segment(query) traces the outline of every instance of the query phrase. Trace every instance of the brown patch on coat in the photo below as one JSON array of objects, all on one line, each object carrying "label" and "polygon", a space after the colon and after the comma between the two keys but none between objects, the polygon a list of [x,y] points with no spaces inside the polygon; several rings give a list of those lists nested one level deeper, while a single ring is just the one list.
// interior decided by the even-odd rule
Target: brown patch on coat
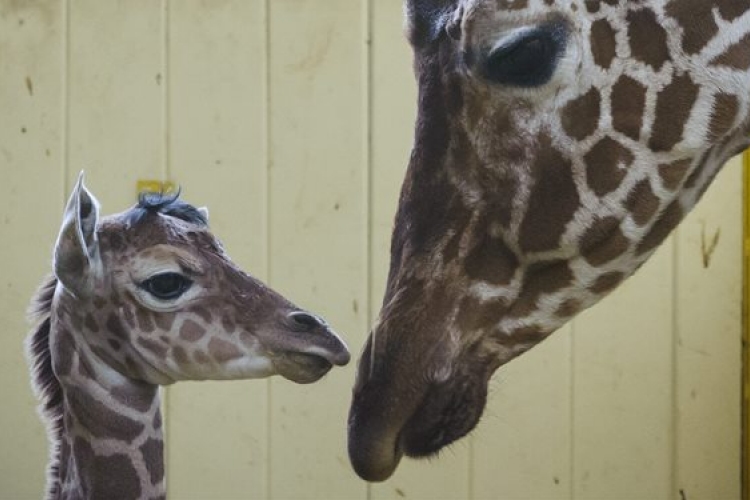
[{"label": "brown patch on coat", "polygon": [[739,112],[740,104],[737,96],[730,94],[720,93],[715,96],[709,128],[709,139],[715,141],[729,132],[732,128]]},{"label": "brown patch on coat", "polygon": [[153,318],[157,327],[164,331],[171,331],[175,318],[175,313],[171,312],[158,312],[153,314]]},{"label": "brown patch on coat", "polygon": [[636,224],[643,226],[650,221],[660,206],[660,199],[654,193],[649,179],[646,178],[636,184],[632,190],[625,203],[626,208],[627,208]]},{"label": "brown patch on coat", "polygon": [[244,356],[244,353],[233,344],[218,338],[212,338],[208,344],[208,352],[213,359],[220,362],[225,362],[240,358]]},{"label": "brown patch on coat", "polygon": [[[520,228],[519,244],[524,252],[544,251],[557,248],[561,237],[567,224],[573,217],[580,204],[580,198],[573,178],[571,162],[563,157],[561,153],[553,146],[548,136],[544,135],[539,139],[539,152],[532,167],[532,174],[535,180],[530,196],[527,210]],[[551,199],[555,204],[555,210],[550,210]]]},{"label": "brown patch on coat", "polygon": [[160,359],[165,357],[167,353],[168,349],[164,346],[151,338],[139,336],[136,341],[140,346],[156,355]]},{"label": "brown patch on coat", "polygon": [[99,438],[113,438],[122,440],[130,444],[146,429],[143,424],[114,411],[98,400],[76,386],[68,386],[66,390],[66,401],[71,411],[80,425],[93,436]]},{"label": "brown patch on coat", "polygon": [[554,314],[559,317],[564,318],[572,317],[580,311],[582,306],[580,302],[576,299],[566,299],[560,304]]},{"label": "brown patch on coat", "polygon": [[726,49],[723,53],[715,57],[709,64],[728,67],[742,71],[747,71],[750,67],[750,33],[748,33],[740,40]]},{"label": "brown patch on coat", "polygon": [[604,69],[609,69],[613,60],[616,56],[616,32],[609,22],[605,19],[600,19],[591,24],[590,45],[595,64]]},{"label": "brown patch on coat", "polygon": [[622,181],[626,173],[626,168],[630,166],[634,160],[633,154],[616,140],[607,136],[597,142],[585,156],[587,183],[594,193],[601,197],[617,189]]},{"label": "brown patch on coat", "polygon": [[163,441],[159,439],[148,438],[139,448],[145,464],[150,476],[151,484],[155,485],[161,482],[164,477],[164,450]]},{"label": "brown patch on coat", "polygon": [[685,159],[666,164],[662,164],[658,166],[658,171],[664,187],[673,191],[678,188],[684,179],[689,168],[692,163],[692,159]]},{"label": "brown patch on coat", "polygon": [[597,278],[593,285],[589,288],[592,293],[597,294],[604,294],[611,291],[624,280],[625,276],[622,272],[615,271],[604,274]]},{"label": "brown patch on coat", "polygon": [[200,325],[194,321],[189,319],[185,320],[180,328],[179,337],[189,342],[194,342],[198,340],[204,336],[206,332],[205,328]]},{"label": "brown patch on coat", "polygon": [[550,261],[537,263],[530,266],[526,271],[522,288],[518,298],[511,308],[511,314],[515,317],[523,317],[536,310],[539,297],[545,294],[550,294],[570,286],[574,279],[574,275],[567,261]]},{"label": "brown patch on coat", "polygon": [[[81,437],[76,437],[73,443],[72,453],[82,470],[80,488],[85,491],[87,498],[98,499],[139,500],[142,493],[139,476],[129,457],[123,454],[116,454],[104,456],[95,455],[92,446]],[[113,478],[108,481],[103,478]]]},{"label": "brown patch on coat", "polygon": [[138,309],[136,316],[139,330],[145,333],[152,333],[154,330],[154,324],[151,318],[151,312],[147,310],[143,309]]},{"label": "brown patch on coat", "polygon": [[665,152],[670,151],[679,143],[683,136],[684,129],[699,93],[699,86],[694,83],[688,73],[674,77],[671,83],[666,86],[657,96],[656,109],[656,115],[649,144],[650,149],[657,152]]},{"label": "brown patch on coat", "polygon": [[498,324],[507,311],[507,307],[503,301],[499,300],[483,301],[471,296],[466,296],[461,301],[456,320],[459,330],[465,332],[469,332],[481,330],[492,327]]},{"label": "brown patch on coat", "polygon": [[566,104],[562,111],[561,118],[561,124],[566,134],[574,139],[582,140],[594,133],[598,126],[600,115],[601,101],[601,97],[598,89],[591,87],[586,93],[572,100]]},{"label": "brown patch on coat", "polygon": [[627,251],[631,244],[631,242],[623,233],[620,227],[620,220],[614,217],[607,217],[598,220],[586,231],[581,239],[581,256],[591,265],[596,267],[601,266],[617,258]]},{"label": "brown patch on coat", "polygon": [[667,207],[638,246],[636,250],[637,255],[641,255],[654,249],[663,242],[670,233],[679,223],[683,219],[684,213],[679,203],[676,199]]},{"label": "brown patch on coat", "polygon": [[665,11],[667,16],[675,18],[684,30],[682,47],[688,55],[699,53],[711,39],[715,37],[719,29],[713,15],[713,10],[717,8],[721,17],[728,21],[735,19],[750,9],[750,2],[746,0],[717,0],[713,1],[699,0],[684,0],[669,2]]},{"label": "brown patch on coat", "polygon": [[640,137],[641,130],[645,108],[646,92],[646,88],[636,80],[627,76],[621,76],[613,86],[611,96],[612,121],[614,129],[637,141]]},{"label": "brown patch on coat", "polygon": [[469,278],[473,280],[482,280],[495,285],[502,285],[508,283],[512,278],[518,266],[518,261],[515,255],[507,246],[501,238],[496,238],[485,231],[480,236],[475,245],[468,253],[464,261],[464,268]]},{"label": "brown patch on coat", "polygon": [[630,11],[627,16],[628,36],[633,58],[651,66],[654,70],[659,71],[670,58],[670,54],[667,42],[667,34],[657,19],[655,14],[652,10],[645,8],[637,11]]}]

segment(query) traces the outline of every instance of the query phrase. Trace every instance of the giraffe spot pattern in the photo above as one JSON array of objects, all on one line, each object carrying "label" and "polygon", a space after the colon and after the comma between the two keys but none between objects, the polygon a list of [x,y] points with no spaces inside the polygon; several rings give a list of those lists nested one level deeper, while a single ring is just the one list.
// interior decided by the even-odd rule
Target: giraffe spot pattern
[{"label": "giraffe spot pattern", "polygon": [[624,235],[620,227],[620,221],[614,217],[608,217],[597,221],[585,232],[581,240],[581,255],[589,264],[596,267],[601,266],[611,261],[625,253],[631,245],[631,241]]},{"label": "giraffe spot pattern", "polygon": [[590,47],[595,64],[604,69],[609,69],[616,55],[616,33],[610,23],[605,19],[599,19],[592,23],[590,38]]},{"label": "giraffe spot pattern", "polygon": [[581,310],[581,304],[579,300],[570,298],[563,301],[558,307],[555,312],[555,315],[562,318],[566,318],[570,317],[574,315]]},{"label": "giraffe spot pattern", "polygon": [[476,331],[490,328],[498,324],[507,310],[507,307],[503,301],[497,300],[493,300],[484,302],[470,296],[466,296],[461,301],[456,321],[458,326],[461,331]]},{"label": "giraffe spot pattern", "polygon": [[619,142],[607,136],[597,142],[585,156],[587,184],[595,194],[601,197],[613,191],[619,186],[626,174],[626,168],[630,166],[634,160],[633,154]]},{"label": "giraffe spot pattern", "polygon": [[561,115],[561,124],[566,134],[571,137],[578,140],[582,140],[594,133],[598,126],[600,114],[601,98],[598,89],[591,87],[585,94],[569,102],[563,109]]},{"label": "giraffe spot pattern", "polygon": [[212,338],[208,344],[208,351],[212,358],[220,362],[225,362],[240,358],[244,356],[243,352],[237,348],[234,344],[217,338]]},{"label": "giraffe spot pattern", "polygon": [[144,309],[138,309],[136,316],[139,330],[144,333],[152,333],[154,330],[154,326],[153,322],[150,317],[151,312]]},{"label": "giraffe spot pattern", "polygon": [[682,139],[685,125],[692,109],[698,97],[699,87],[692,80],[687,73],[676,77],[658,94],[656,106],[656,115],[648,148],[656,152],[670,152],[678,142]]},{"label": "giraffe spot pattern", "polygon": [[613,86],[611,96],[612,123],[614,129],[634,140],[638,140],[640,137],[646,100],[646,89],[642,84],[630,77],[626,76],[621,76]]},{"label": "giraffe spot pattern", "polygon": [[628,32],[628,36],[630,41],[631,53],[633,58],[649,65],[656,70],[659,71],[670,58],[670,54],[667,44],[667,36],[665,31],[658,21],[654,12],[648,8],[636,11],[630,11],[627,16]]},{"label": "giraffe spot pattern", "polygon": [[136,341],[140,346],[149,351],[159,358],[163,358],[166,356],[168,349],[164,346],[158,342],[152,339],[147,337],[139,336]]},{"label": "giraffe spot pattern", "polygon": [[[678,1],[672,0],[667,6],[664,14],[677,20],[683,30],[682,46],[684,51],[690,55],[700,52],[710,40],[715,37],[719,29],[713,15],[713,10],[717,9],[720,17],[728,22],[737,18],[750,9],[750,0],[716,0],[712,1],[700,0],[682,0]],[[703,21],[696,24],[695,19],[700,19]]]},{"label": "giraffe spot pattern", "polygon": [[[521,225],[519,241],[522,250],[528,252],[556,249],[566,225],[572,218],[581,203],[573,177],[571,164],[557,149],[553,148],[550,138],[545,135],[539,140],[539,153],[532,168],[532,172],[535,182],[530,195],[527,211]],[[550,210],[550,203],[554,203],[556,209]]]},{"label": "giraffe spot pattern", "polygon": [[141,486],[138,474],[130,460],[125,454],[115,454],[107,456],[97,456],[88,442],[78,436],[73,443],[73,454],[76,460],[85,471],[81,478],[83,482],[81,486],[86,498],[99,499],[138,500],[141,496]]},{"label": "giraffe spot pattern", "polygon": [[615,271],[604,274],[596,279],[595,283],[590,288],[591,292],[598,294],[604,294],[613,290],[618,284],[622,282],[625,276],[622,272]]},{"label": "giraffe spot pattern", "polygon": [[506,284],[511,280],[518,265],[517,258],[500,238],[495,238],[484,230],[475,245],[466,256],[464,263],[464,269],[471,280],[482,280],[495,285]]},{"label": "giraffe spot pattern", "polygon": [[658,172],[662,181],[662,185],[666,188],[673,191],[678,188],[684,179],[688,169],[692,162],[690,159],[685,159],[666,164],[662,164],[658,166]]},{"label": "giraffe spot pattern", "polygon": [[655,195],[651,186],[650,180],[646,178],[635,185],[628,197],[625,204],[631,215],[634,222],[640,226],[643,226],[650,221],[660,206],[660,199]]},{"label": "giraffe spot pattern", "polygon": [[116,437],[131,444],[144,430],[144,425],[112,410],[86,392],[75,386],[67,387],[66,400],[71,411],[80,424],[93,436],[99,438],[105,438]]},{"label": "giraffe spot pattern", "polygon": [[160,329],[164,331],[170,331],[174,322],[175,318],[175,313],[171,312],[160,312],[154,314],[154,319],[156,326]]},{"label": "giraffe spot pattern", "polygon": [[179,337],[189,342],[195,342],[202,338],[205,335],[206,331],[203,327],[194,321],[189,319],[185,320],[180,328]]},{"label": "giraffe spot pattern", "polygon": [[730,94],[720,93],[715,96],[709,127],[709,137],[713,142],[722,137],[731,130],[738,115],[740,105],[737,97]]},{"label": "giraffe spot pattern", "polygon": [[511,314],[515,317],[523,317],[534,311],[537,307],[537,302],[540,296],[553,293],[571,285],[574,279],[574,275],[566,261],[547,261],[530,265],[526,271],[521,292],[518,298],[511,308]]},{"label": "giraffe spot pattern", "polygon": [[678,224],[681,220],[684,214],[682,209],[678,201],[673,201],[665,210],[638,246],[636,250],[638,255],[641,255],[655,249],[669,234]]},{"label": "giraffe spot pattern", "polygon": [[710,64],[717,66],[722,66],[731,68],[742,71],[747,71],[750,67],[750,33],[746,35],[736,43],[727,48],[724,52],[713,59]]},{"label": "giraffe spot pattern", "polygon": [[150,476],[151,484],[155,485],[161,482],[164,477],[164,462],[163,441],[160,439],[149,438],[141,445],[140,450],[143,459]]}]

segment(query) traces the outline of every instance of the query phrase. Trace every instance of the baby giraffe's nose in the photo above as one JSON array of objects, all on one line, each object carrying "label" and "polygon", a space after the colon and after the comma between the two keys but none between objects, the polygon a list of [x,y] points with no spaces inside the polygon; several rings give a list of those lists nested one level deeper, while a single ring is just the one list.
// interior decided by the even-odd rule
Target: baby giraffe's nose
[{"label": "baby giraffe's nose", "polygon": [[292,321],[293,325],[301,331],[311,332],[319,328],[329,328],[323,319],[311,314],[303,311],[294,311],[287,316]]}]

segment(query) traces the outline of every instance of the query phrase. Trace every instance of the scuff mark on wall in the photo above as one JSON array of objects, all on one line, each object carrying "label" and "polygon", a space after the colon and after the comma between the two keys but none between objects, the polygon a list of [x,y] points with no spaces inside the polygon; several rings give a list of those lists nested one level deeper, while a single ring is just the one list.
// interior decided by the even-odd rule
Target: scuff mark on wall
[{"label": "scuff mark on wall", "polygon": [[707,269],[710,265],[713,254],[718,244],[720,238],[721,230],[719,227],[709,241],[706,236],[706,232],[705,223],[702,223],[701,232],[701,251],[703,267]]}]

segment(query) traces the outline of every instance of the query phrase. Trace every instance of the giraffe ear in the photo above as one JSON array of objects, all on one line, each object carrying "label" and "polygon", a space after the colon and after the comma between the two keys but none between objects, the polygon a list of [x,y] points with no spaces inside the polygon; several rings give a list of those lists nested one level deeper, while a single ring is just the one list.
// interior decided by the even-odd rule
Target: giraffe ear
[{"label": "giraffe ear", "polygon": [[64,287],[76,295],[86,294],[91,288],[91,279],[98,268],[99,256],[98,240],[96,234],[96,230],[99,214],[99,203],[96,199],[85,187],[83,183],[83,172],[81,172],[66,207],[54,252],[54,270],[57,277]]}]

